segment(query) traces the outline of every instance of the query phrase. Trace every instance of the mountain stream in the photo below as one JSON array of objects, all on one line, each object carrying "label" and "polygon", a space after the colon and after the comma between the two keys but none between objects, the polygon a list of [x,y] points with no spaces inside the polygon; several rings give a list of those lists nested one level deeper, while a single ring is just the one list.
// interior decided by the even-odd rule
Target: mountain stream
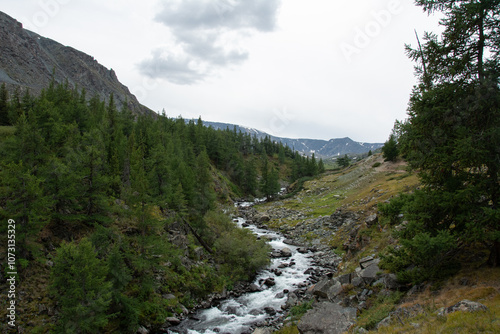
[{"label": "mountain stream", "polygon": [[[313,267],[313,262],[311,255],[299,253],[298,247],[284,243],[285,238],[276,232],[263,229],[247,224],[243,218],[238,218],[234,221],[242,228],[247,228],[262,238],[268,239],[275,253],[285,248],[290,249],[292,256],[287,258],[281,257],[272,259],[271,264],[265,269],[258,273],[254,283],[263,290],[256,292],[248,292],[236,298],[229,298],[220,302],[217,306],[200,310],[177,326],[169,329],[168,333],[196,334],[227,333],[236,334],[251,333],[253,328],[267,323],[281,316],[282,312],[281,306],[286,304],[288,291],[292,292],[308,281],[310,275],[305,273],[307,269]],[[270,284],[263,283],[269,279],[274,282]],[[249,205],[245,203],[239,205]]]}]

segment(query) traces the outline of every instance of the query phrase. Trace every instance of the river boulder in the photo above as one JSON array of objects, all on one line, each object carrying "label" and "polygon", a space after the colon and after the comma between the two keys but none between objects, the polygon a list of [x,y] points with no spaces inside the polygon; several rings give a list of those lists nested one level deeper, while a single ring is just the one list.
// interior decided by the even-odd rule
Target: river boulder
[{"label": "river boulder", "polygon": [[337,279],[325,277],[314,286],[313,291],[313,295],[317,296],[317,297],[325,299],[332,300],[342,291],[342,285]]},{"label": "river boulder", "polygon": [[292,252],[290,248],[286,247],[282,249],[281,250],[280,252],[282,257],[286,257],[287,258],[292,256]]}]

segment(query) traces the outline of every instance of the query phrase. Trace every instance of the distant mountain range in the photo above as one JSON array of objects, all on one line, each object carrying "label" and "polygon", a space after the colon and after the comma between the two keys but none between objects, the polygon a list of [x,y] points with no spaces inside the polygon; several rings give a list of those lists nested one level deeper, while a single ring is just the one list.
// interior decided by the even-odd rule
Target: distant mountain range
[{"label": "distant mountain range", "polygon": [[53,77],[57,83],[67,83],[71,86],[85,89],[87,98],[95,96],[107,101],[112,93],[116,104],[120,109],[124,102],[136,114],[153,113],[150,109],[140,104],[136,98],[125,85],[119,82],[114,71],[105,67],[97,62],[93,57],[71,47],[65,46],[57,42],[39,35],[23,28],[21,23],[4,13],[0,11],[0,84],[4,82],[11,93],[17,88],[22,93],[28,89],[32,95],[38,95],[42,89],[48,87]]},{"label": "distant mountain range", "polygon": [[344,154],[360,154],[369,152],[371,150],[372,152],[384,145],[383,143],[369,143],[357,142],[347,137],[327,140],[313,139],[296,139],[273,136],[259,130],[238,125],[226,123],[203,121],[205,126],[210,126],[216,129],[235,129],[244,133],[248,133],[253,136],[254,135],[258,138],[262,138],[269,136],[273,141],[280,142],[297,151],[305,155],[311,156],[313,152],[317,158],[327,158],[346,155]]},{"label": "distant mountain range", "polygon": [[[67,83],[72,86],[85,89],[88,98],[95,96],[107,101],[112,93],[119,109],[125,102],[133,113],[140,114],[148,113],[155,115],[150,109],[140,103],[124,84],[120,83],[114,71],[101,65],[91,56],[25,29],[20,22],[0,11],[0,84],[5,83],[10,93],[19,88],[21,93],[29,89],[32,94],[37,95],[50,84],[53,77],[57,83]],[[384,144],[374,143],[364,143],[356,142],[348,138],[332,139],[328,141],[312,139],[296,139],[276,137],[255,129],[227,123],[208,122],[204,121],[205,125],[218,129],[235,128],[240,131],[262,138],[268,136],[274,141],[281,142],[289,147],[309,156],[313,153],[318,157],[332,157],[347,154],[359,154],[378,149]]]}]

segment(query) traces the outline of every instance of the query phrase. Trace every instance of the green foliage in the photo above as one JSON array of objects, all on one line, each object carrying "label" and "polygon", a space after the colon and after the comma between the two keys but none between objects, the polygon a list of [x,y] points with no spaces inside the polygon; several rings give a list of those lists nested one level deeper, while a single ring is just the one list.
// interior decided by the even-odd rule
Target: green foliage
[{"label": "green foliage", "polygon": [[367,301],[372,305],[369,309],[362,311],[357,321],[357,326],[362,327],[368,330],[373,330],[378,323],[387,317],[392,310],[394,310],[396,304],[400,301],[403,294],[400,292],[394,292],[388,295],[377,295],[374,299]]},{"label": "green foliage", "polygon": [[[453,255],[457,247],[456,241],[457,235],[464,236],[465,231],[453,225],[452,228],[443,229],[443,224],[453,224],[454,219],[450,217],[448,223],[444,222],[447,218],[440,215],[441,210],[440,206],[444,203],[441,198],[435,198],[424,191],[418,190],[413,194],[402,194],[394,198],[388,203],[379,204],[379,209],[382,215],[389,218],[391,225],[401,223],[401,215],[409,219],[399,232],[395,233],[400,242],[400,246],[389,249],[388,254],[383,256],[382,267],[396,273],[401,281],[415,284],[430,280],[442,279],[454,273],[458,267]],[[431,195],[439,195],[434,191]]]},{"label": "green foliage", "polygon": [[248,230],[237,227],[228,217],[220,213],[210,211],[205,215],[204,219],[211,232],[212,237],[209,241],[213,246],[223,274],[229,278],[232,283],[238,280],[248,280],[260,269],[269,263],[269,255],[270,247],[262,240],[257,240],[255,235]]},{"label": "green foliage", "polygon": [[301,318],[307,311],[313,308],[313,306],[314,300],[309,300],[311,301],[301,303],[292,307],[290,310],[290,316],[291,314],[293,320],[297,320]]},{"label": "green foliage", "polygon": [[324,173],[325,171],[325,166],[323,161],[320,157],[320,161],[318,163],[318,174]]},{"label": "green foliage", "polygon": [[389,218],[390,224],[395,225],[401,222],[401,216],[403,213],[403,208],[408,202],[412,200],[413,196],[408,194],[401,194],[398,196],[393,198],[387,203],[379,203],[378,208],[379,212],[385,217]]},{"label": "green foliage", "polygon": [[110,317],[106,312],[111,302],[111,283],[106,281],[106,265],[97,256],[94,248],[88,239],[83,239],[79,244],[71,243],[63,243],[57,252],[51,275],[52,283],[51,287],[59,304],[61,314],[58,324],[58,332],[71,333],[94,333],[100,331],[108,322]]},{"label": "green foliage", "polygon": [[399,154],[398,144],[396,138],[395,134],[391,134],[388,140],[387,140],[382,148],[383,157],[385,158],[385,161],[396,161],[397,158]]},{"label": "green foliage", "polygon": [[232,281],[245,280],[251,279],[255,273],[269,263],[269,257],[268,252],[269,248],[265,242],[261,240],[258,241],[254,235],[249,230],[245,229],[236,228],[231,231],[228,231],[216,240],[214,246],[218,256],[221,259],[222,271],[226,275],[230,277]]},{"label": "green foliage", "polygon": [[11,122],[9,118],[9,110],[10,108],[8,94],[5,83],[3,83],[0,87],[0,126],[4,126],[11,125]]},{"label": "green foliage", "polygon": [[345,168],[349,166],[351,161],[349,157],[348,158],[347,153],[345,156],[337,159],[337,163],[341,168]]},{"label": "green foliage", "polygon": [[440,231],[435,235],[422,231],[420,227],[416,228],[411,225],[406,232],[406,236],[400,239],[401,244],[401,248],[390,248],[387,255],[382,257],[381,267],[396,273],[401,282],[416,284],[426,281],[443,279],[457,272],[459,268],[458,264],[452,259],[453,251],[456,246],[454,237],[447,231]]},{"label": "green foliage", "polygon": [[[268,137],[261,140],[240,132],[203,127],[202,121],[195,122],[166,116],[134,115],[124,106],[119,111],[112,96],[106,103],[95,97],[87,100],[85,91],[78,91],[53,83],[37,97],[16,92],[8,99],[0,88],[0,119],[6,106],[10,120],[15,121],[15,127],[1,127],[0,164],[0,217],[16,220],[16,244],[19,250],[20,270],[39,262],[40,233],[47,233],[54,244],[62,240],[52,271],[52,288],[61,316],[57,332],[136,332],[139,323],[150,323],[154,328],[163,325],[167,316],[179,310],[180,300],[188,306],[207,295],[233,285],[238,280],[247,279],[268,262],[268,247],[249,232],[238,228],[225,216],[214,212],[218,197],[227,200],[228,196],[259,196],[259,179],[265,179],[265,194],[271,197],[279,191],[280,178],[289,178],[294,165],[298,166],[297,176],[317,170],[316,160],[300,156],[287,147],[273,141]],[[204,239],[216,251],[209,256],[203,252]],[[161,296],[166,293],[178,296],[172,301],[165,301]],[[269,161],[265,170],[261,168],[264,160]]]},{"label": "green foliage", "polygon": [[424,37],[425,42],[416,49],[407,47],[408,56],[418,62],[417,71],[420,83],[413,91],[409,105],[409,117],[405,123],[396,123],[395,128],[402,156],[408,161],[410,167],[418,171],[423,187],[413,195],[411,203],[402,204],[400,199],[380,208],[393,220],[396,213],[401,209],[410,223],[399,234],[401,247],[391,251],[385,261],[387,268],[396,271],[403,280],[414,282],[441,278],[457,269],[452,257],[455,250],[478,242],[491,245],[490,265],[500,265],[499,215],[500,181],[500,89],[498,85],[500,73],[498,28],[500,24],[497,1],[483,1],[475,3],[468,1],[438,1],[420,0],[416,3],[430,13],[438,11],[444,15],[440,22],[444,29],[442,36],[427,33]]}]

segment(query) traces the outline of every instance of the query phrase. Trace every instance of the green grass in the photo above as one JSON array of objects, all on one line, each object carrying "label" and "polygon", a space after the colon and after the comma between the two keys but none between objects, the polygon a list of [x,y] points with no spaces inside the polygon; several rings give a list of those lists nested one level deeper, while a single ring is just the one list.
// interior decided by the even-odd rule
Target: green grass
[{"label": "green grass", "polygon": [[497,296],[487,301],[479,301],[488,307],[488,311],[468,312],[456,312],[443,316],[437,316],[437,309],[402,321],[394,323],[389,326],[380,328],[376,333],[392,334],[399,333],[432,334],[436,333],[445,334],[453,334],[457,333],[464,334],[491,333],[500,333],[500,293]]},{"label": "green grass", "polygon": [[377,324],[382,320],[388,316],[390,312],[394,310],[395,306],[399,303],[403,294],[400,292],[394,292],[387,296],[380,296],[375,297],[367,302],[367,304],[371,304],[371,307],[361,313],[357,321],[357,326],[362,327],[369,330],[374,329]]}]

